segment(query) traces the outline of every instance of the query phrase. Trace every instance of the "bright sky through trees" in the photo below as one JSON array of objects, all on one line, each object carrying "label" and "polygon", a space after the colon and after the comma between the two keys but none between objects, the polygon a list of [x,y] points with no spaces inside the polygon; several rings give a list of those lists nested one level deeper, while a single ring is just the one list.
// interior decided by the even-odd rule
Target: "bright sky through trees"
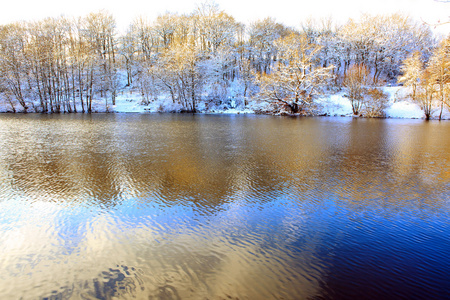
[{"label": "bright sky through trees", "polygon": [[[399,12],[405,13],[416,19],[425,21],[431,24],[448,20],[450,13],[450,3],[444,3],[431,0],[383,0],[371,1],[349,0],[332,1],[328,0],[299,0],[295,1],[289,0],[263,1],[250,0],[215,0],[220,7],[240,22],[247,23],[270,16],[288,26],[299,26],[302,20],[311,16],[317,19],[332,16],[335,21],[344,22],[349,18],[358,18],[361,13],[380,14]],[[103,0],[80,0],[76,1],[44,0],[39,1],[31,0],[17,0],[8,2],[0,11],[0,23],[4,24],[20,20],[37,20],[47,17],[56,17],[61,15],[72,16],[82,16],[88,13],[102,9],[106,9],[116,18],[119,30],[123,30],[136,16],[143,15],[153,19],[167,11],[182,13],[191,13],[202,0],[168,0],[158,1],[152,0],[148,1],[134,0],[119,1]],[[450,32],[450,24],[436,28],[440,32],[445,33]]]}]

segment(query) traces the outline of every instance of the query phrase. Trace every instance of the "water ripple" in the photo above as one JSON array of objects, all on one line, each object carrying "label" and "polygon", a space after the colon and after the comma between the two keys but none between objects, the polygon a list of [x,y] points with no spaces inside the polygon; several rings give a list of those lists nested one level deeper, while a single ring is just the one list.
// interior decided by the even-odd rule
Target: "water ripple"
[{"label": "water ripple", "polygon": [[143,115],[46,116],[1,116],[0,121],[0,256],[0,294],[5,298],[46,299],[217,299],[318,299],[449,298],[446,277],[450,269],[450,222],[450,195],[449,124],[398,120],[286,119],[266,117]]}]

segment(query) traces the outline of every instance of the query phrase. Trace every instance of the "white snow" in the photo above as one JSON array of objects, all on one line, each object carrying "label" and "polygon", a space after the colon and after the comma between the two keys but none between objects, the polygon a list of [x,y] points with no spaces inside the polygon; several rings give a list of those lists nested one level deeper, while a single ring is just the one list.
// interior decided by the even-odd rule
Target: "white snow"
[{"label": "white snow", "polygon": [[[418,105],[409,101],[406,96],[407,92],[405,88],[398,86],[394,87],[382,87],[383,91],[388,94],[389,100],[389,104],[385,112],[387,118],[405,118],[418,119],[425,118],[424,113]],[[333,116],[352,116],[352,108],[349,100],[344,96],[344,92],[339,93],[319,98],[316,102],[321,106],[321,113]],[[436,106],[431,116],[435,119],[439,118],[440,108]],[[450,120],[450,112],[448,109],[444,108],[442,116],[445,119]]]},{"label": "white snow", "polygon": [[[419,119],[424,118],[424,114],[419,105],[416,104],[409,101],[407,95],[408,90],[405,88],[396,86],[398,87],[384,87],[383,91],[389,95],[390,102],[390,106],[386,110],[386,117],[391,118],[415,118]],[[432,112],[432,118],[436,119],[439,118],[440,109],[437,105]],[[443,119],[450,119],[450,112],[448,109],[444,108],[442,115]]]},{"label": "white snow", "polygon": [[[108,110],[105,105],[105,99],[98,99],[93,101],[92,106],[92,112],[137,113],[178,112],[182,111],[182,105],[172,102],[171,98],[167,95],[160,95],[157,99],[152,101],[147,105],[143,103],[141,95],[136,89],[128,88],[122,88],[116,99],[116,103],[114,106],[108,98]],[[248,105],[244,106],[244,100],[238,98],[238,94],[231,89],[228,93],[228,100],[224,100],[220,103],[210,103],[200,102],[197,106],[198,111],[202,113],[219,114],[250,114],[261,110],[265,110],[269,104],[264,101],[252,100],[248,99]],[[383,91],[389,95],[389,104],[385,112],[387,118],[416,118],[420,119],[424,118],[424,114],[418,105],[409,101],[406,88],[397,86],[395,87],[384,87]],[[317,114],[326,114],[330,116],[345,116],[349,117],[353,116],[350,101],[344,96],[344,92],[318,97],[315,101],[318,107]],[[0,107],[2,112],[11,111],[10,106],[6,103],[1,103]],[[450,120],[450,109],[444,108],[443,115],[443,119]],[[440,109],[437,105],[432,114],[433,120],[439,117]],[[15,107],[17,112],[22,112],[21,107],[17,104]],[[81,107],[77,104],[77,110],[81,112]],[[27,111],[31,112],[34,110],[30,109]],[[38,102],[34,104],[38,107]]]},{"label": "white snow", "polygon": [[392,118],[423,118],[424,114],[418,105],[404,101],[400,101],[400,102],[393,103],[391,106],[386,109],[386,116]]},{"label": "white snow", "polygon": [[320,110],[322,114],[326,114],[332,116],[352,116],[352,108],[349,100],[344,97],[344,93],[340,91],[340,93],[319,98],[316,102],[321,106]]},{"label": "white snow", "polygon": [[[139,93],[130,89],[124,89],[116,100],[116,105],[112,107],[112,111],[121,113],[130,112],[140,113],[151,112],[176,112],[181,110],[182,106],[178,104],[173,104],[169,97],[161,97],[147,105],[143,105]],[[417,104],[409,102],[406,98],[406,89],[402,87],[397,86],[395,87],[384,87],[383,91],[389,95],[389,104],[385,112],[387,118],[408,118],[419,119],[424,118],[424,113]],[[211,105],[207,106],[204,102],[198,105],[198,110],[203,113],[234,114],[243,114],[254,113],[265,108],[269,103],[262,101],[249,100],[247,107],[244,107],[243,102],[233,98],[227,103],[219,105]],[[349,100],[344,95],[344,91],[339,93],[323,96],[315,100],[319,107],[318,114],[326,114],[330,116],[352,116],[352,108]],[[450,111],[444,107],[443,118],[450,120]],[[437,106],[433,112],[433,118],[438,118],[440,110]],[[97,111],[101,111],[101,106],[105,102],[100,102]],[[231,91],[231,95],[235,94]]]}]

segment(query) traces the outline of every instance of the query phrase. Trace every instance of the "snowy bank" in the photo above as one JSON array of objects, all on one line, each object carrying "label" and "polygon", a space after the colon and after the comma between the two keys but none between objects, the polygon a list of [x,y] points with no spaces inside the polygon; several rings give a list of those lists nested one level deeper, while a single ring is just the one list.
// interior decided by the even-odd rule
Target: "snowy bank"
[{"label": "snowy bank", "polygon": [[[144,103],[140,94],[137,90],[128,87],[120,90],[117,96],[115,105],[112,105],[111,100],[101,99],[92,100],[92,112],[97,113],[111,112],[116,113],[175,113],[184,111],[182,105],[173,102],[169,96],[160,95],[157,99]],[[236,97],[232,93],[231,97],[221,101],[201,102],[197,103],[197,111],[200,113],[223,114],[251,114],[270,109],[268,102],[255,100],[244,101]],[[385,113],[387,118],[401,118],[424,119],[424,113],[417,104],[408,101],[406,96],[406,89],[402,87],[384,87],[383,90],[388,96],[389,100]],[[315,101],[317,108],[315,114],[320,115],[353,117],[351,102],[344,96],[344,92],[340,92],[335,94],[326,95],[319,97]],[[0,112],[11,112],[12,110],[7,103],[0,103]],[[432,119],[438,119],[440,111],[439,107],[435,107],[432,114]],[[444,108],[443,115],[443,119],[450,120],[450,109]],[[15,105],[16,112],[22,112],[19,106]],[[81,108],[78,104],[77,111],[81,113]],[[28,112],[34,112],[32,105]],[[38,103],[33,104],[37,107]]]},{"label": "snowy bank", "polygon": [[[181,112],[182,106],[173,102],[166,97],[162,97],[147,104],[143,104],[138,94],[130,90],[124,90],[118,97],[116,101],[116,105],[111,108],[113,112],[123,113],[132,112],[137,113],[154,112]],[[388,95],[389,101],[388,105],[385,111],[387,118],[404,118],[419,119],[424,118],[424,113],[417,104],[404,100],[405,96],[405,89],[401,87],[384,87],[383,91]],[[258,111],[266,109],[269,104],[263,101],[249,100],[247,106],[243,106],[243,101],[231,100],[222,104],[210,105],[203,102],[199,104],[198,109],[199,113],[236,114],[254,113]],[[317,115],[340,116],[353,116],[350,101],[344,95],[344,91],[339,93],[323,96],[315,100],[318,107]],[[450,111],[444,108],[443,119],[450,120]],[[433,112],[433,118],[438,119],[440,110],[437,106]],[[98,106],[97,111],[102,110]]]},{"label": "snowy bank", "polygon": [[[405,88],[396,86],[398,87],[385,87],[381,89],[388,95],[389,100],[387,108],[385,110],[386,118],[403,118],[418,119],[425,118],[424,114],[419,105],[405,100],[406,96]],[[344,96],[344,92],[339,93],[319,98],[316,102],[319,104],[321,113],[331,116],[353,116],[351,102]],[[433,111],[432,116],[433,119],[439,119],[440,108],[436,107]],[[450,112],[448,109],[444,108],[442,116],[445,119],[450,120]]]}]

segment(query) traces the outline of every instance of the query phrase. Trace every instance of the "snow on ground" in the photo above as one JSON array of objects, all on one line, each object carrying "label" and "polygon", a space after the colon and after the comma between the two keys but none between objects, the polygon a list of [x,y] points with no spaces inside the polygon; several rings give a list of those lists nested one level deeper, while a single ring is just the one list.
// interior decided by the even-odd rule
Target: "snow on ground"
[{"label": "snow on ground", "polygon": [[[395,87],[384,87],[383,90],[388,96],[389,100],[389,104],[385,112],[387,118],[406,118],[419,119],[424,118],[424,114],[419,105],[403,99],[407,99],[406,94],[406,89],[398,86]],[[326,114],[332,116],[352,116],[352,108],[349,100],[344,96],[344,92],[339,92],[339,93],[319,98],[317,101],[320,107],[321,114]],[[450,120],[450,111],[444,107],[443,115],[443,119]],[[436,119],[439,117],[440,109],[435,107],[432,114],[433,118]]]},{"label": "snow on ground", "polygon": [[120,93],[116,99],[116,105],[113,106],[113,112],[125,113],[130,112],[136,113],[153,112],[174,112],[179,111],[183,108],[181,105],[172,103],[173,102],[166,99],[158,99],[154,101],[150,101],[148,105],[144,104],[140,95],[135,91],[126,89]]},{"label": "snow on ground", "polygon": [[405,101],[399,101],[401,102],[396,102],[386,109],[386,116],[392,118],[421,118],[425,117],[423,112],[417,104],[410,103]]},{"label": "snow on ground", "polygon": [[[169,96],[161,96],[148,104],[144,104],[141,97],[138,92],[130,89],[125,89],[116,97],[116,105],[112,106],[112,111],[120,113],[126,113],[131,112],[135,113],[156,112],[180,112],[183,108],[179,103],[173,103]],[[257,101],[253,101],[245,108],[242,101],[238,101],[233,98],[222,104],[214,104],[202,102],[197,104],[197,111],[205,113],[236,114],[243,114],[254,113],[256,109],[257,109],[267,104],[265,103],[260,103]]]},{"label": "snow on ground", "polygon": [[[162,95],[156,100],[152,101],[147,105],[143,104],[142,98],[140,94],[137,90],[130,88],[124,88],[119,93],[116,99],[116,104],[112,105],[111,100],[99,99],[92,102],[92,112],[142,113],[171,112],[181,112],[182,106],[177,103],[173,103],[168,95],[164,96]],[[222,114],[249,114],[264,110],[267,108],[268,103],[263,101],[249,100],[247,106],[244,105],[244,101],[240,99],[232,92],[230,92],[227,100],[220,101],[215,103],[208,103],[203,102],[199,103],[197,108],[201,113]],[[402,87],[384,87],[383,91],[389,95],[389,104],[386,110],[386,117],[391,118],[424,118],[424,113],[417,104],[412,103],[407,100],[407,90]],[[350,102],[344,95],[344,91],[338,93],[319,97],[316,101],[318,108],[317,114],[325,114],[331,116],[352,116],[352,110]],[[10,105],[0,98],[0,112],[5,112],[12,111]],[[443,118],[450,121],[450,111],[444,107]],[[440,109],[436,107],[432,114],[434,120],[439,117]],[[22,111],[20,105],[16,104],[15,106],[17,113]],[[77,104],[77,111],[81,111],[81,105]],[[33,112],[32,107],[28,111]],[[39,103],[35,103],[36,108]]]},{"label": "snow on ground", "polygon": [[[386,110],[386,116],[390,118],[424,118],[424,114],[419,105],[407,101],[407,89],[398,86],[396,87],[384,87],[383,91],[389,95],[390,105]],[[440,108],[436,107],[432,112],[432,119],[438,119],[440,112]],[[442,115],[443,119],[450,119],[450,112],[448,109],[444,108]]]},{"label": "snow on ground", "polygon": [[386,116],[390,118],[424,118],[424,113],[417,104],[406,101],[401,99],[406,99],[406,89],[402,89],[401,87],[384,87],[383,90],[388,95],[390,102],[390,106],[386,110]]},{"label": "snow on ground", "polygon": [[352,116],[352,107],[350,101],[344,97],[344,93],[340,91],[340,93],[319,98],[316,103],[322,108],[319,108],[320,114],[326,114],[330,116]]},{"label": "snow on ground", "polygon": [[[172,103],[169,97],[163,97],[151,102],[147,105],[142,104],[141,98],[138,92],[130,89],[124,89],[118,96],[116,100],[116,105],[112,107],[112,111],[117,112],[133,112],[137,113],[154,112],[176,112],[181,111],[182,105]],[[424,113],[417,104],[407,101],[405,88],[399,87],[384,87],[383,91],[388,94],[389,100],[389,105],[386,110],[386,117],[391,118],[424,118]],[[204,102],[198,106],[199,111],[205,113],[232,114],[238,114],[253,113],[259,110],[263,110],[268,104],[267,102],[250,100],[246,108],[242,102],[233,99],[219,105],[211,105],[207,106]],[[352,116],[352,108],[349,100],[344,96],[344,92],[340,92],[335,94],[319,97],[316,101],[319,107],[318,114],[326,114],[330,116]],[[450,120],[450,111],[444,108],[443,118]],[[433,118],[438,118],[440,110],[437,107],[433,112]],[[101,111],[101,105],[99,102],[99,106],[96,111]]]}]

